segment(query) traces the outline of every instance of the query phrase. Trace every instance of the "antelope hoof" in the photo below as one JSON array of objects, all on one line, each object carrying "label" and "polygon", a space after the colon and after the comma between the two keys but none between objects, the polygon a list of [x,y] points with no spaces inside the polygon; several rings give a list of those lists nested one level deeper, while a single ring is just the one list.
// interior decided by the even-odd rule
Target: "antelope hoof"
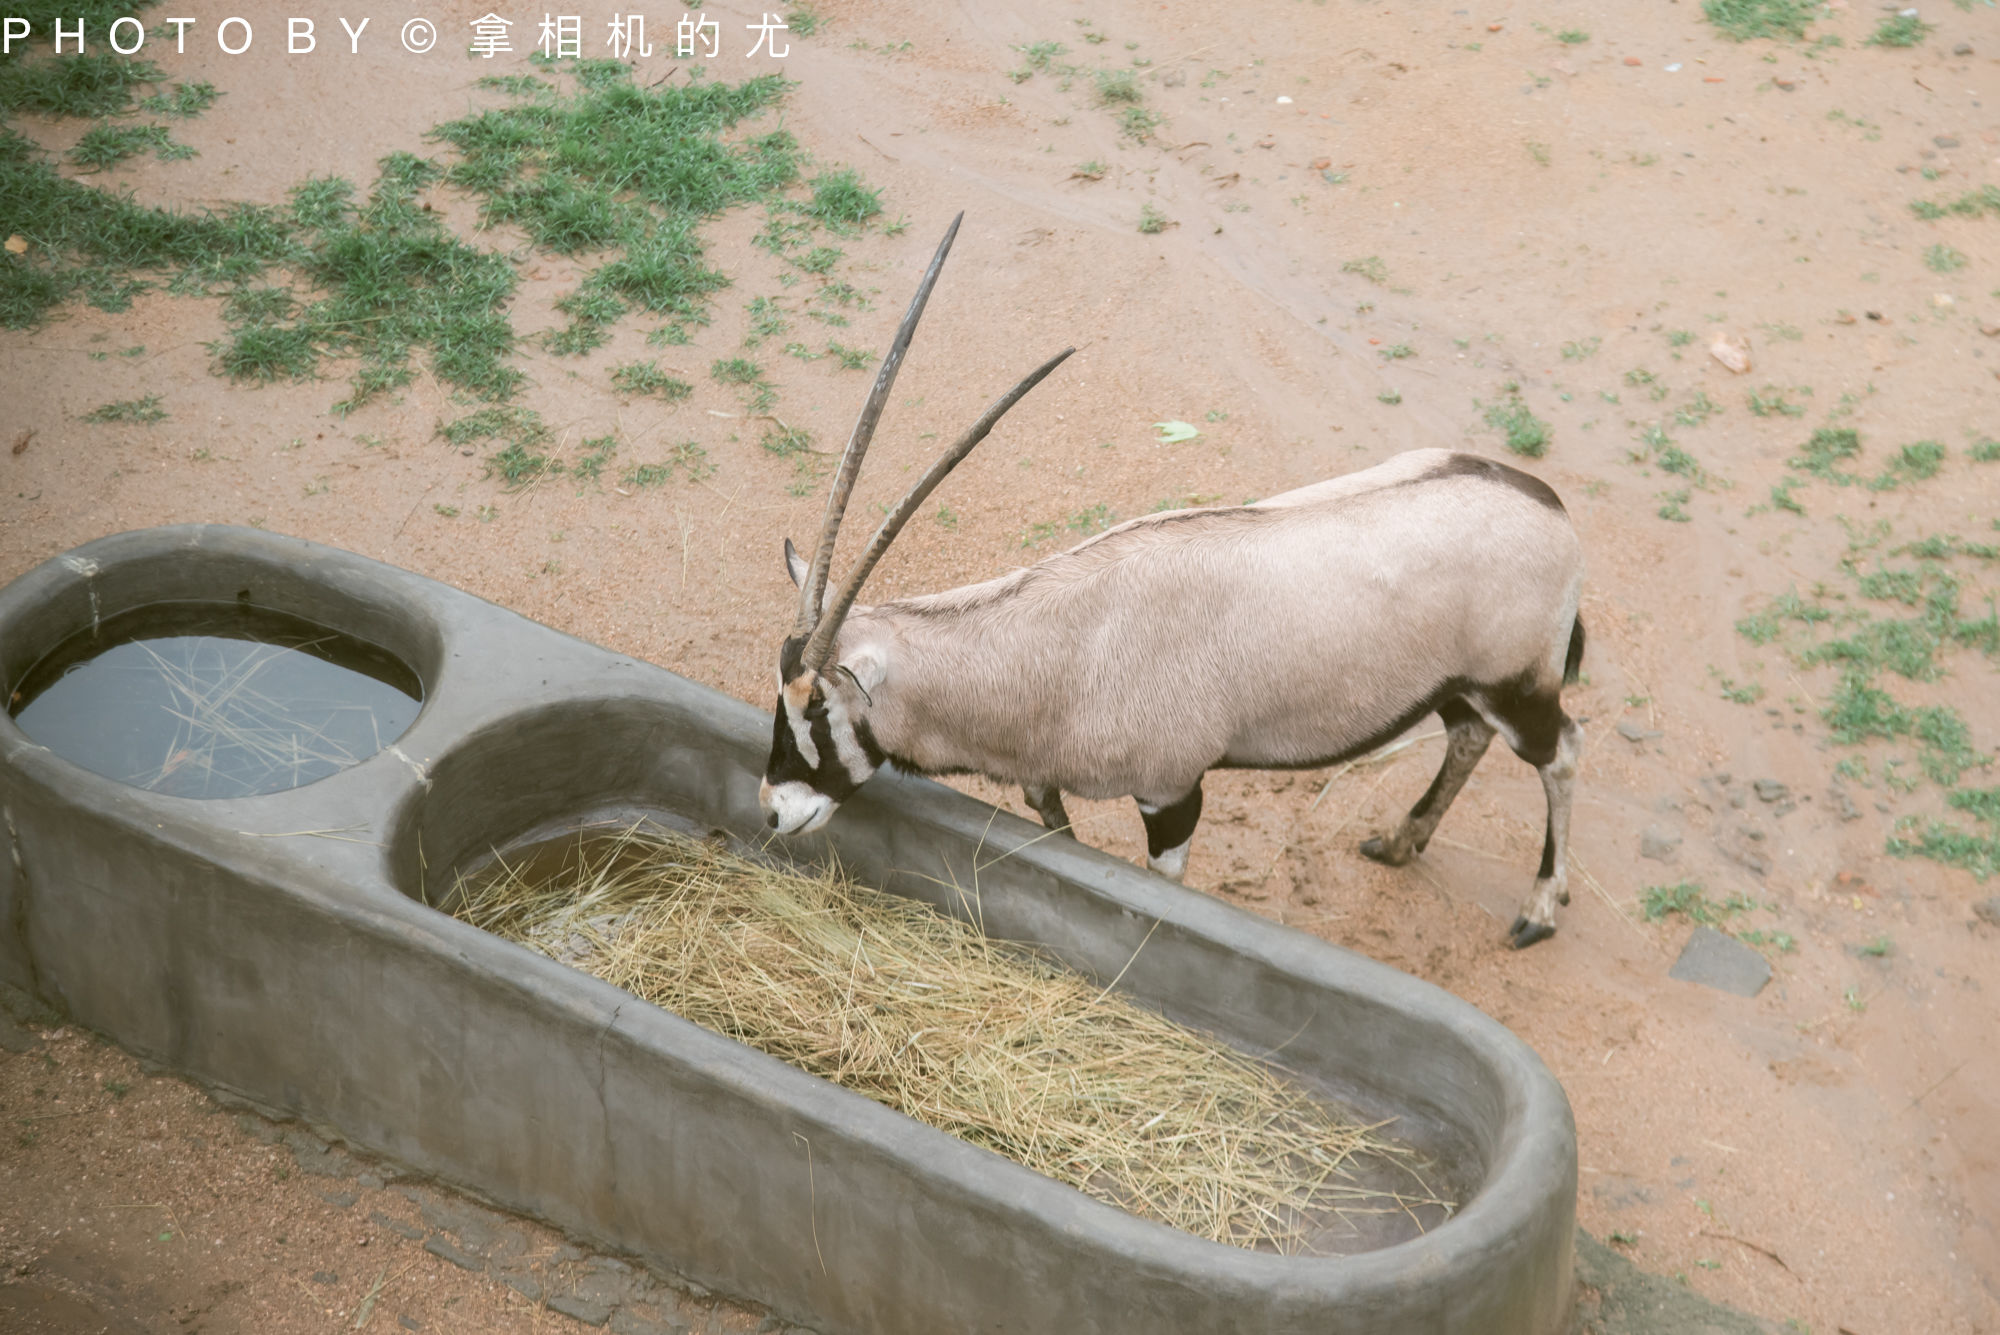
[{"label": "antelope hoof", "polygon": [[1519,950],[1527,948],[1553,936],[1556,931],[1555,926],[1532,922],[1524,916],[1519,916],[1514,922],[1508,935],[1507,942],[1511,949]]},{"label": "antelope hoof", "polygon": [[1411,859],[1412,854],[1408,848],[1399,848],[1390,841],[1380,836],[1375,836],[1363,841],[1359,846],[1359,852],[1365,857],[1384,865],[1399,866],[1407,864]]}]

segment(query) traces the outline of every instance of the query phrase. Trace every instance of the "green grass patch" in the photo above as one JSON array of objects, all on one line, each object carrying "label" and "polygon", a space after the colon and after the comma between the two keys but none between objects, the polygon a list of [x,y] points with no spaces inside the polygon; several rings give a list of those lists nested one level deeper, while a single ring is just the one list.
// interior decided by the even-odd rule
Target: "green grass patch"
[{"label": "green grass patch", "polygon": [[1100,502],[1070,515],[1063,520],[1034,523],[1023,530],[1021,546],[1030,549],[1067,532],[1093,534],[1107,530],[1117,522],[1117,516],[1108,504]]},{"label": "green grass patch", "polygon": [[1723,37],[1740,42],[1761,38],[1780,38],[1801,39],[1805,37],[1807,26],[1817,18],[1820,6],[1815,0],[1703,0],[1703,14]]},{"label": "green grass patch", "polygon": [[701,482],[714,475],[716,469],[708,460],[705,449],[697,442],[691,440],[675,444],[664,461],[638,464],[627,470],[621,477],[623,485],[638,488],[649,488],[663,485],[679,476],[691,482]]},{"label": "green grass patch", "polygon": [[138,90],[164,81],[163,71],[154,63],[100,51],[26,60],[17,58],[0,64],[0,111],[30,113],[48,117],[106,117],[128,112],[138,100]]},{"label": "green grass patch", "polygon": [[1840,461],[1857,457],[1861,450],[1858,432],[1850,428],[1819,428],[1812,433],[1800,454],[1788,461],[1789,466],[1821,480],[1844,486],[1860,482],[1859,476],[1841,471],[1837,466]]},{"label": "green grass patch", "polygon": [[1949,273],[1965,267],[1969,262],[1968,257],[1955,249],[1942,243],[1936,243],[1926,248],[1923,255],[1925,266],[1936,273]]},{"label": "green grass patch", "polygon": [[1548,423],[1536,417],[1518,396],[1486,409],[1484,419],[1488,426],[1501,432],[1509,451],[1527,457],[1540,457],[1544,455],[1551,438],[1551,429]]},{"label": "green grass patch", "polygon": [[635,396],[656,395],[672,402],[678,402],[692,396],[693,385],[659,368],[656,362],[632,362],[615,367],[610,375],[613,386],[622,393]]},{"label": "green grass patch", "polygon": [[474,248],[446,230],[437,215],[418,204],[416,194],[443,175],[436,163],[399,152],[381,160],[377,182],[365,204],[353,208],[351,187],[334,177],[308,181],[292,193],[292,212],[302,233],[291,267],[314,296],[288,324],[266,312],[237,312],[238,323],[218,350],[218,365],[232,377],[264,380],[313,374],[322,355],[359,358],[348,398],[334,407],[343,413],[410,381],[412,352],[424,350],[438,379],[488,400],[505,400],[524,378],[506,363],[515,339],[505,308],[516,287],[515,269],[501,253]]},{"label": "green grass patch", "polygon": [[1922,43],[1932,30],[1932,26],[1924,22],[1914,13],[1899,13],[1882,21],[1864,44],[1892,48],[1903,48],[1912,47]]},{"label": "green grass patch", "polygon": [[1702,883],[1684,880],[1671,885],[1648,886],[1643,889],[1640,904],[1643,920],[1651,923],[1676,915],[1695,923],[1718,927],[1724,926],[1730,919],[1757,907],[1755,902],[1741,895],[1731,895],[1720,901],[1709,898]]},{"label": "green grass patch", "polygon": [[1940,442],[1925,440],[1904,446],[1889,462],[1884,471],[1867,484],[1870,490],[1881,491],[1894,489],[1904,483],[1925,480],[1935,476],[1940,469],[1947,453],[1946,449]]},{"label": "green grass patch", "polygon": [[1777,416],[1796,417],[1803,416],[1806,411],[1805,407],[1790,402],[1784,396],[1784,391],[1776,386],[1767,385],[1761,390],[1748,392],[1748,405],[1754,416],[1765,417]]},{"label": "green grass patch", "polygon": [[191,83],[174,83],[167,92],[153,94],[139,101],[138,108],[148,113],[185,119],[203,114],[222,96],[214,85],[205,81]]},{"label": "green grass patch", "polygon": [[859,348],[849,348],[837,342],[830,341],[827,345],[827,354],[836,358],[839,368],[843,370],[863,370],[876,359],[876,354],[870,350]]},{"label": "green grass patch", "polygon": [[812,198],[799,209],[804,214],[836,229],[856,228],[881,213],[880,191],[868,188],[853,168],[843,168],[813,178],[811,182]]},{"label": "green grass patch", "polygon": [[116,125],[102,122],[88,130],[69,151],[69,159],[79,166],[95,170],[104,170],[133,157],[149,152],[162,161],[180,160],[196,156],[195,149],[174,140],[166,127],[155,125]]},{"label": "green grass patch", "polygon": [[1876,737],[1888,739],[1909,738],[1920,743],[1920,762],[1926,773],[1943,787],[1955,785],[1965,770],[1990,764],[1993,758],[1972,748],[1969,729],[1958,712],[1948,706],[1905,707],[1876,685],[1864,669],[1844,672],[1832,700],[1821,712],[1836,741],[1852,745]]},{"label": "green grass patch", "polygon": [[736,386],[747,391],[745,402],[747,410],[754,414],[767,412],[778,401],[775,387],[769,383],[762,368],[750,360],[741,357],[715,360],[711,368],[711,377],[721,383]]},{"label": "green grass patch", "polygon": [[4,228],[29,242],[27,254],[0,253],[0,327],[30,329],[41,324],[55,307],[78,298],[107,311],[123,310],[134,296],[163,281],[175,291],[200,292],[215,284],[247,280],[293,250],[285,220],[275,211],[239,205],[222,212],[198,214],[149,207],[61,176],[43,151],[27,139],[0,124],[0,200],[5,200]]},{"label": "green grass patch", "polygon": [[526,447],[539,445],[550,437],[550,431],[537,412],[516,406],[495,406],[484,408],[448,423],[439,422],[435,434],[454,446],[464,446],[478,441],[497,439]]},{"label": "green grass patch", "polygon": [[1378,285],[1386,284],[1388,274],[1387,267],[1378,256],[1369,256],[1344,262],[1341,267],[1341,272],[1354,274]]},{"label": "green grass patch", "polygon": [[152,424],[166,419],[168,414],[160,405],[160,395],[152,394],[138,399],[106,403],[82,415],[82,421],[94,423],[123,423]]}]

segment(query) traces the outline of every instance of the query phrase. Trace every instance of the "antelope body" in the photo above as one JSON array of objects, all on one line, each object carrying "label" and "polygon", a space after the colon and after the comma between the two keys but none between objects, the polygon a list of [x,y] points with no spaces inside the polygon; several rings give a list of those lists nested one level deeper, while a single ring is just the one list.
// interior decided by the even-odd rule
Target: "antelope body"
[{"label": "antelope body", "polygon": [[[1201,777],[1212,768],[1318,768],[1369,752],[1436,711],[1448,729],[1444,763],[1430,788],[1395,830],[1361,845],[1368,857],[1398,865],[1421,851],[1496,732],[1541,774],[1549,807],[1543,856],[1533,891],[1509,935],[1518,948],[1553,934],[1556,903],[1567,903],[1564,849],[1581,733],[1559,702],[1582,654],[1580,546],[1556,493],[1532,476],[1473,454],[1416,450],[1376,467],[1240,507],[1172,512],[1133,520],[1028,568],[972,586],[864,608],[852,604],[873,563],[941,477],[1060,356],[1004,397],[891,514],[835,600],[824,597],[825,568],[859,455],[852,441],[829,504],[820,557],[809,568],[786,543],[787,563],[801,590],[800,621],[782,649],[774,743],[761,795],[770,825],[784,835],[813,831],[886,760],[923,774],[977,773],[1019,784],[1051,830],[1069,826],[1060,795],[1137,798],[1154,870],[1179,879],[1201,809]],[[890,380],[950,241],[947,234],[882,374]],[[872,413],[865,410],[854,437],[864,451]]]}]

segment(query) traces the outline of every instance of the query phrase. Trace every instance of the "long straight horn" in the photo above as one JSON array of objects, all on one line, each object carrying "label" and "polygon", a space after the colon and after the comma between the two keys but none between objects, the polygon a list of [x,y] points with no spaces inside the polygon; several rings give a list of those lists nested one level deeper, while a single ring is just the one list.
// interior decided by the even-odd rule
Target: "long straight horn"
[{"label": "long straight horn", "polygon": [[823,669],[839,629],[870,573],[902,528],[951,470],[971,452],[1006,412],[1076,350],[1072,346],[1052,357],[992,404],[964,435],[927,471],[884,520],[816,627],[801,654],[804,665],[816,672]]},{"label": "long straight horn", "polygon": [[805,635],[817,622],[838,532],[860,467],[923,310],[963,218],[962,210],[952,221],[924,275],[881,366],[846,447],[827,502],[818,548],[803,584],[794,635]]}]

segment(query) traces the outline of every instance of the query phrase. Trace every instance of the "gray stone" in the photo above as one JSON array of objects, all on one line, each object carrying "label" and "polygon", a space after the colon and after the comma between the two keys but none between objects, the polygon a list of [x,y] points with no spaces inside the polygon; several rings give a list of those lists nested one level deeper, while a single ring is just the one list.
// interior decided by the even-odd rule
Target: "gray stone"
[{"label": "gray stone", "polygon": [[612,1308],[635,1298],[635,1282],[630,1268],[617,1263],[598,1260],[575,1281],[574,1288],[577,1295],[592,1303]]},{"label": "gray stone", "polygon": [[1617,733],[1627,740],[1636,744],[1665,736],[1662,731],[1645,728],[1633,719],[1623,719],[1616,726]]},{"label": "gray stone", "polygon": [[1649,825],[1642,833],[1640,852],[1642,857],[1668,862],[1682,841],[1682,837],[1671,829],[1658,825]]},{"label": "gray stone", "polygon": [[1709,1301],[1693,1291],[1683,1279],[1649,1273],[1579,1228],[1576,1233],[1575,1277],[1579,1290],[1573,1329],[1576,1335],[1729,1335],[1769,1335],[1774,1328],[1747,1313]]},{"label": "gray stone", "polygon": [[482,1272],[487,1268],[484,1259],[462,1250],[445,1237],[435,1234],[424,1241],[424,1249],[462,1268],[475,1272]]},{"label": "gray stone", "polygon": [[423,1328],[419,1319],[406,1315],[401,1315],[398,1320],[399,1326],[410,1331],[419,1331]]},{"label": "gray stone", "polygon": [[1960,141],[1953,136],[1934,136],[1933,142],[1939,149],[1953,149],[1960,146]]},{"label": "gray stone", "polygon": [[464,1246],[475,1251],[487,1251],[501,1238],[503,1222],[501,1217],[468,1204],[447,1200],[434,1200],[420,1204],[421,1215],[429,1228],[453,1233]]},{"label": "gray stone", "polygon": [[281,1132],[279,1128],[267,1120],[250,1113],[237,1113],[234,1121],[239,1129],[263,1144],[276,1144],[281,1138]]},{"label": "gray stone", "polygon": [[1968,42],[1961,42],[1954,45],[1951,52],[1955,56],[1970,56],[1974,54],[1974,46]]},{"label": "gray stone", "polygon": [[1772,972],[1769,962],[1757,951],[1708,926],[1697,926],[1670,971],[1670,977],[1746,997],[1754,996],[1769,982]]},{"label": "gray stone", "polygon": [[370,1190],[381,1190],[385,1184],[384,1178],[373,1172],[363,1172],[356,1177],[357,1186]]},{"label": "gray stone", "polygon": [[291,1129],[284,1132],[283,1138],[299,1168],[306,1174],[339,1178],[351,1178],[359,1167],[350,1155],[339,1149],[330,1147],[324,1142],[306,1132]]},{"label": "gray stone", "polygon": [[397,1220],[381,1211],[370,1211],[369,1219],[373,1222],[407,1239],[415,1240],[425,1236],[425,1230]]},{"label": "gray stone", "polygon": [[1753,787],[1757,797],[1767,803],[1776,803],[1788,797],[1790,791],[1787,785],[1774,779],[1759,779],[1754,781]]},{"label": "gray stone", "polygon": [[35,1033],[18,1023],[7,1013],[0,1011],[0,1049],[15,1053],[24,1053],[37,1049],[42,1042]]},{"label": "gray stone", "polygon": [[1975,902],[1972,907],[1974,915],[1979,919],[1996,926],[2000,926],[2000,894]]},{"label": "gray stone", "polygon": [[685,1332],[688,1328],[682,1323],[668,1324],[651,1320],[628,1311],[620,1310],[611,1316],[609,1326],[614,1335],[672,1335],[676,1331]]},{"label": "gray stone", "polygon": [[339,1191],[326,1191],[318,1193],[321,1198],[331,1204],[343,1209],[351,1207],[359,1200],[358,1192],[341,1190]]},{"label": "gray stone", "polygon": [[1862,814],[1855,805],[1845,788],[1836,785],[1829,788],[1828,797],[1833,810],[1841,821],[1848,822],[1859,819]]},{"label": "gray stone", "polygon": [[338,1282],[337,1273],[332,1271],[315,1271],[311,1277],[312,1282],[325,1285],[331,1285]]},{"label": "gray stone", "polygon": [[549,1300],[548,1307],[593,1328],[606,1325],[612,1310],[607,1306],[590,1302],[576,1295],[565,1295]]},{"label": "gray stone", "polygon": [[504,1272],[499,1275],[501,1282],[521,1294],[532,1302],[540,1302],[544,1291],[540,1281],[530,1272]]}]

